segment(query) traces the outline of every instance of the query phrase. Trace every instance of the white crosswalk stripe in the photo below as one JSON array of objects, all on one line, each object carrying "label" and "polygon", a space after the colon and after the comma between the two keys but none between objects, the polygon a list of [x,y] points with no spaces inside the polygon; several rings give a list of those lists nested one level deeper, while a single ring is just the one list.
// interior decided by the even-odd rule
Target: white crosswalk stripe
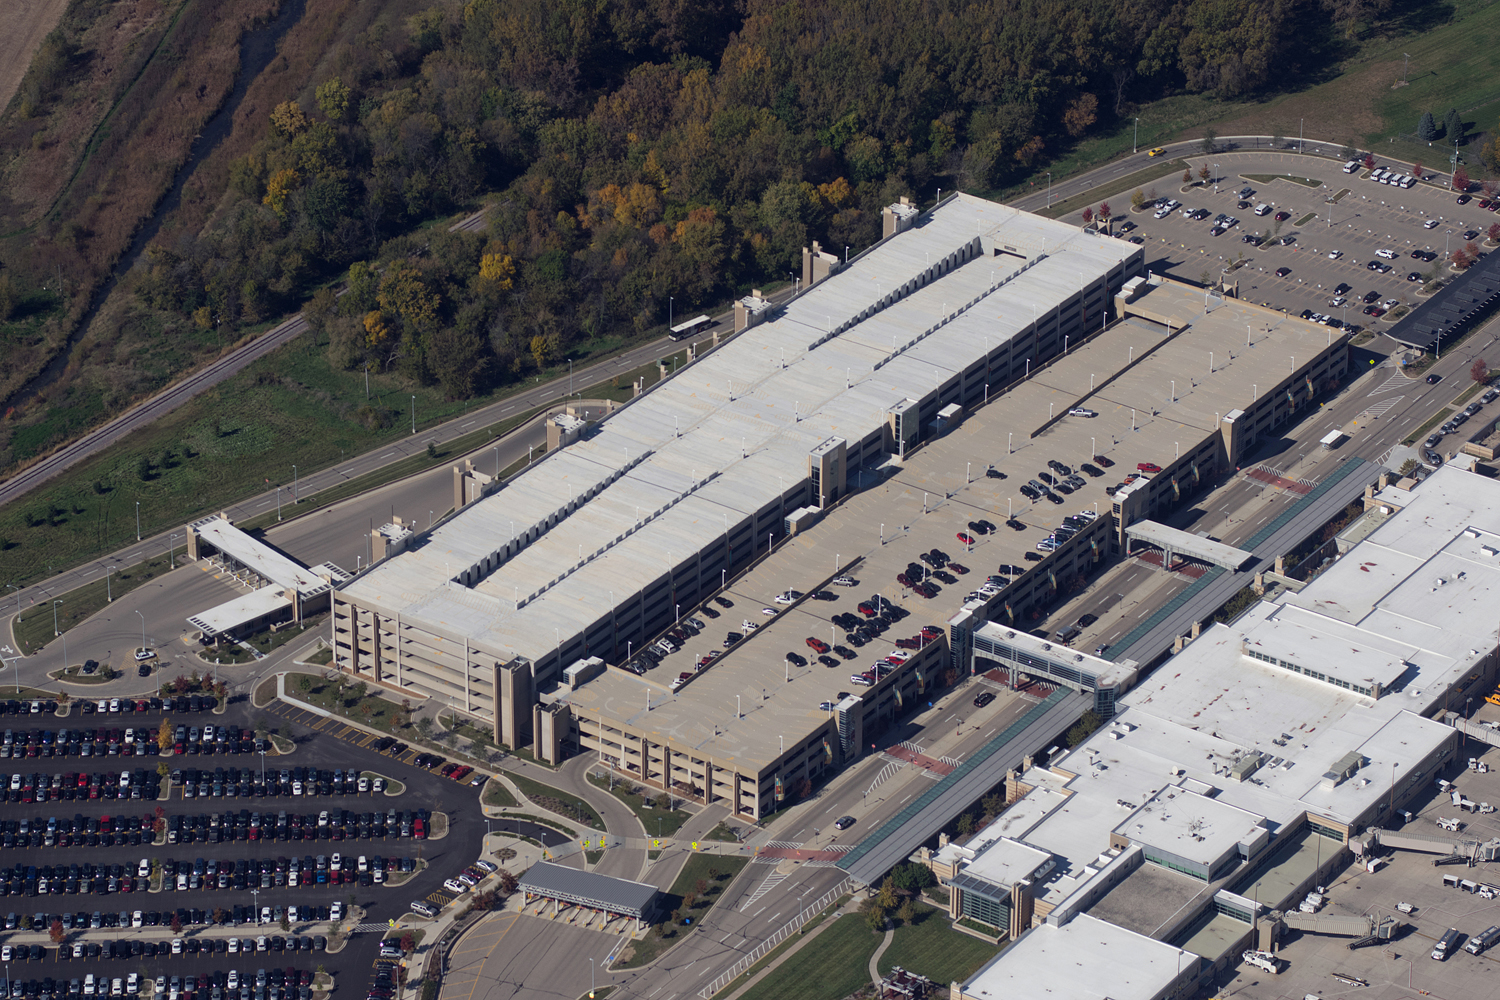
[{"label": "white crosswalk stripe", "polygon": [[776,887],[787,878],[787,874],[777,872],[773,872],[765,878],[741,908],[741,912],[745,912],[763,896]]},{"label": "white crosswalk stripe", "polygon": [[1365,411],[1366,414],[1372,417],[1379,417],[1383,415],[1403,400],[1405,396],[1400,395],[1391,397],[1376,404]]},{"label": "white crosswalk stripe", "polygon": [[1391,376],[1371,390],[1370,394],[1374,395],[1398,390],[1410,384],[1411,380],[1399,373]]}]

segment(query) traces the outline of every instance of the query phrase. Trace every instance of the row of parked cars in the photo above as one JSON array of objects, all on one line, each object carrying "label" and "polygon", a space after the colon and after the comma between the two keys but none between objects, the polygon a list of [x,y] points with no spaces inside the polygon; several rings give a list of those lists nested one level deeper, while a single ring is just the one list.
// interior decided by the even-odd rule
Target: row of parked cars
[{"label": "row of parked cars", "polygon": [[[174,923],[181,928],[214,924],[237,926],[280,922],[283,913],[300,922],[323,922],[342,918],[343,902],[335,902],[330,906],[266,907],[259,913],[252,905],[237,905],[211,910],[184,907],[162,911],[126,910],[48,914],[41,911],[31,915],[9,912],[4,920],[6,930],[35,930],[49,928],[59,923],[65,932],[116,928],[171,927]],[[282,945],[288,951],[323,950],[324,945],[305,938],[287,938]],[[159,941],[161,949],[168,949],[168,941]],[[207,939],[204,943],[213,946],[213,941]]]},{"label": "row of parked cars", "polygon": [[160,747],[158,730],[141,727],[112,728],[102,727],[50,730],[6,730],[0,738],[0,759],[13,758],[32,759],[73,756],[84,758],[116,756],[123,757],[179,754],[256,753],[264,743],[256,740],[252,732],[238,727],[191,727],[180,725],[174,730],[174,746],[165,750]]},{"label": "row of parked cars", "polygon": [[1482,407],[1500,397],[1500,389],[1489,388],[1480,397],[1478,401],[1471,403],[1462,410],[1456,413],[1427,438],[1424,458],[1430,464],[1435,466],[1441,464],[1442,460],[1441,456],[1433,450],[1445,436],[1457,433],[1464,423],[1481,413]]},{"label": "row of parked cars", "polygon": [[483,860],[479,860],[466,867],[463,871],[454,877],[444,881],[444,887],[453,892],[461,894],[477,886],[484,878],[498,870],[498,866],[491,862]]},{"label": "row of parked cars", "polygon": [[281,812],[277,815],[253,813],[243,809],[236,813],[232,810],[221,814],[171,815],[164,818],[167,843],[278,842],[326,841],[339,842],[345,840],[422,838],[416,836],[418,821],[425,836],[426,810],[358,813],[342,809],[324,810],[316,815]]},{"label": "row of parked cars", "polygon": [[[162,862],[162,889],[180,891],[277,888],[353,884],[368,886],[385,883],[387,873],[410,872],[415,870],[415,859],[360,855],[356,861],[336,853],[331,856],[283,857],[221,861],[199,858],[191,862],[167,860]],[[149,864],[143,860],[142,865],[149,870]]]},{"label": "row of parked cars", "polygon": [[116,772],[19,773],[0,774],[0,799],[6,802],[30,803],[35,802],[114,800],[124,799],[153,800],[159,796],[160,776],[154,771],[138,768]]}]

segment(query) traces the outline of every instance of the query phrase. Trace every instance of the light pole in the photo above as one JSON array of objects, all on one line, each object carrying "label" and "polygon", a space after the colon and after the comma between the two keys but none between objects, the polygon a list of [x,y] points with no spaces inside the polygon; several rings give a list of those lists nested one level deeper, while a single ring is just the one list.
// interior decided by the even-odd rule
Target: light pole
[{"label": "light pole", "polygon": [[1134,120],[1135,123],[1134,128],[1133,149],[1133,153],[1138,152],[1138,133],[1139,119],[1137,116]]},{"label": "light pole", "polygon": [[1219,164],[1215,163],[1214,166],[1214,177],[1215,193],[1217,194],[1219,190],[1220,170]]},{"label": "light pole", "polygon": [[107,602],[112,604],[112,593],[110,585],[110,581],[111,567],[107,565],[105,566],[106,572],[107,596]]},{"label": "light pole", "polygon": [[140,517],[139,512],[140,502],[135,502],[136,509],[137,531],[137,542],[141,541]]},{"label": "light pole", "polygon": [[1299,153],[1304,152],[1303,137],[1303,126],[1306,119],[1299,119]]},{"label": "light pole", "polygon": [[1047,207],[1050,208],[1051,193],[1052,171],[1047,171],[1048,184],[1047,191]]},{"label": "light pole", "polygon": [[169,535],[169,566],[175,567],[175,538],[181,536],[181,533],[173,533]]},{"label": "light pole", "polygon": [[569,373],[568,394],[570,398],[572,394],[573,363],[573,359],[568,358],[569,368]]},{"label": "light pole", "polygon": [[145,648],[147,644],[146,639],[146,625],[143,613],[137,609],[135,612],[141,619],[142,623],[142,647]]},{"label": "light pole", "polygon": [[495,454],[496,462],[496,480],[498,481],[501,472],[499,450],[497,445],[493,450]]},{"label": "light pole", "polygon": [[415,426],[414,413],[415,397],[413,393],[411,396],[411,433],[415,435]]},{"label": "light pole", "polygon": [[589,993],[590,1000],[594,1000],[595,994],[595,960],[591,955],[589,958],[591,969],[591,987]]},{"label": "light pole", "polygon": [[292,466],[294,473],[294,504],[298,503],[297,480],[298,476],[297,467],[294,463]]},{"label": "light pole", "polygon": [[673,322],[673,310],[674,300],[672,296],[669,296],[669,331]]},{"label": "light pole", "polygon": [[54,617],[54,637],[61,635],[61,633],[58,628],[57,613],[57,605],[63,603],[62,599],[57,599],[52,602]]},{"label": "light pole", "polygon": [[1409,61],[1410,57],[1408,53],[1403,53],[1404,58],[1403,75],[1403,85],[1407,84],[1408,75]]}]

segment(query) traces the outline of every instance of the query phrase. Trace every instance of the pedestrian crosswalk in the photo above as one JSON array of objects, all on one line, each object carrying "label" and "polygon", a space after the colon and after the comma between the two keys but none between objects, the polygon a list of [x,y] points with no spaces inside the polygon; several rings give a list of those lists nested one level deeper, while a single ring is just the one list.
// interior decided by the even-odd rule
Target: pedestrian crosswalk
[{"label": "pedestrian crosswalk", "polygon": [[1398,373],[1389,377],[1370,391],[1370,395],[1374,395],[1396,391],[1410,384],[1411,380],[1404,375]]},{"label": "pedestrian crosswalk", "polygon": [[1404,395],[1396,395],[1398,396],[1389,397],[1365,410],[1365,414],[1371,417],[1380,417],[1394,407],[1404,399]]}]

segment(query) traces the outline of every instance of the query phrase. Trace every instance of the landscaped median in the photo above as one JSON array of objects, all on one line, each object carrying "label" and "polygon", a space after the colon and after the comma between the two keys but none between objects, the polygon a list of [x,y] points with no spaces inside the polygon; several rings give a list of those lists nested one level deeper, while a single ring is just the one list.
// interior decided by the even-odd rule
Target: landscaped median
[{"label": "landscaped median", "polygon": [[[671,838],[689,818],[689,814],[679,809],[670,809],[670,793],[664,792],[649,798],[631,781],[600,775],[592,771],[588,775],[589,782],[602,789],[608,791],[632,810],[640,820],[648,838]],[[662,799],[668,799],[668,808],[662,808]]]},{"label": "landscaped median", "polygon": [[24,607],[14,621],[13,630],[22,654],[30,655],[55,639],[55,632],[65,632],[107,607],[111,600],[120,598],[171,569],[169,556],[159,556],[108,574],[103,578],[82,585],[55,598],[55,629],[53,608],[49,606]]}]

